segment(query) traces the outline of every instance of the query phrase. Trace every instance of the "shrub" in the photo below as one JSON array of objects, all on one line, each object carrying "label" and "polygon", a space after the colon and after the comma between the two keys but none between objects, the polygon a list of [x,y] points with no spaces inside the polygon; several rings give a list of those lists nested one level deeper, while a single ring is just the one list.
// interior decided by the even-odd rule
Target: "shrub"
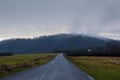
[{"label": "shrub", "polygon": [[39,61],[42,59],[40,58],[34,58],[32,61],[34,62]]},{"label": "shrub", "polygon": [[6,64],[1,64],[0,67],[0,73],[9,72],[13,70],[14,69],[10,66]]},{"label": "shrub", "polygon": [[26,62],[24,63],[16,64],[16,67],[14,68],[28,68],[33,67],[33,64],[31,63]]}]

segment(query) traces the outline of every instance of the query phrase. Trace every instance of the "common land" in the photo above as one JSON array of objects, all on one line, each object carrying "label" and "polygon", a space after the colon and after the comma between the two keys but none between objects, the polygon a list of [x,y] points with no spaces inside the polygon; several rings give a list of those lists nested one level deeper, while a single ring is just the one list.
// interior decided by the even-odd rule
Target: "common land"
[{"label": "common land", "polygon": [[15,73],[21,71],[29,69],[35,67],[39,66],[46,63],[47,62],[51,60],[55,57],[55,54],[47,54],[43,53],[45,54],[26,54],[20,55],[6,56],[1,56],[0,59],[0,77],[7,76],[7,75]]},{"label": "common land", "polygon": [[85,57],[81,56],[83,57],[77,56],[75,57],[67,57],[70,61],[84,71],[91,76],[96,80],[120,80],[120,57]]}]

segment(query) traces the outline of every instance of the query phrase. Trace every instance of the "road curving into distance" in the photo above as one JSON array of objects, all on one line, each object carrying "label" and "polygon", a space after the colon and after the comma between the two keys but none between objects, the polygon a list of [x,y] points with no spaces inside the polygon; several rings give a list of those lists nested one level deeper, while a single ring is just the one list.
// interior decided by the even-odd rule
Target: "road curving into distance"
[{"label": "road curving into distance", "polygon": [[62,53],[61,53],[57,55],[55,59],[54,59],[50,62],[44,65],[30,70],[19,72],[15,74],[2,78],[0,80],[92,80],[94,79],[82,71],[77,68],[77,67],[72,64],[67,60],[65,58]]}]

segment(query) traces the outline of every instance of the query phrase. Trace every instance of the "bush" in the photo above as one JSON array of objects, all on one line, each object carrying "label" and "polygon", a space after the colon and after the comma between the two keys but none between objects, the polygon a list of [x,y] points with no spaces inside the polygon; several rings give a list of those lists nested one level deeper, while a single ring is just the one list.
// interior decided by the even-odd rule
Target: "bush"
[{"label": "bush", "polygon": [[41,58],[34,58],[32,61],[34,62],[42,60]]},{"label": "bush", "polygon": [[0,67],[0,73],[9,72],[13,70],[14,69],[10,66],[6,64],[1,64]]},{"label": "bush", "polygon": [[25,63],[16,64],[16,67],[14,68],[30,68],[34,66],[32,65],[34,64],[30,63],[25,62]]}]

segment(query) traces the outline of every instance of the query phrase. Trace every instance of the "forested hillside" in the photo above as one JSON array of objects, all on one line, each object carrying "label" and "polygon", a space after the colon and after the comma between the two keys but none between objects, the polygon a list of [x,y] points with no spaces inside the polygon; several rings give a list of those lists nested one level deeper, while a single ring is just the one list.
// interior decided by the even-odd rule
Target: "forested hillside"
[{"label": "forested hillside", "polygon": [[[66,34],[56,34],[58,35],[42,36],[36,38],[30,39],[19,39],[21,38],[13,39],[5,40],[0,42],[0,52],[4,52],[19,53],[34,53],[51,52],[66,52],[71,53],[71,52],[75,53],[76,51],[76,53],[85,52],[103,52],[107,51],[107,50],[111,52],[111,50],[114,51],[111,49],[115,48],[118,49],[120,45],[120,42],[118,41],[117,41],[106,39],[97,38],[83,35]],[[115,49],[113,50],[116,51]]]}]

